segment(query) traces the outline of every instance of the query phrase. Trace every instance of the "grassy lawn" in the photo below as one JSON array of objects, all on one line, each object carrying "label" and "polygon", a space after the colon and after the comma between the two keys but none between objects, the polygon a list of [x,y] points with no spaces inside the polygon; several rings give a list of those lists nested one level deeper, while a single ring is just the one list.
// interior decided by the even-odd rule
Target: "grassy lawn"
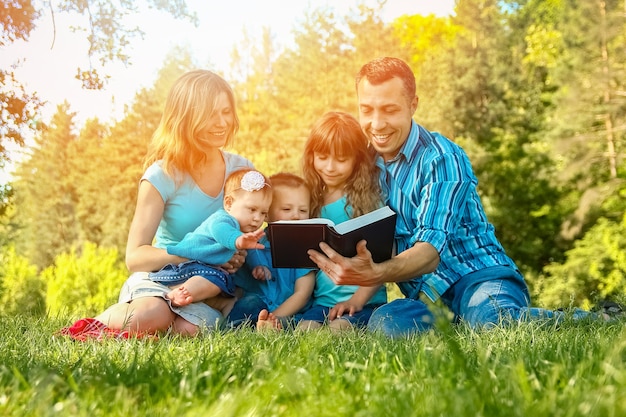
[{"label": "grassy lawn", "polygon": [[166,337],[156,340],[78,342],[53,334],[71,320],[1,317],[0,322],[0,416],[13,416],[365,416],[626,416],[626,323],[566,322],[558,325],[536,322],[476,333],[463,326],[440,325],[438,330],[418,337],[390,341],[379,335],[356,332],[334,335],[324,331],[309,333],[257,333],[247,330],[208,333],[197,339]]}]

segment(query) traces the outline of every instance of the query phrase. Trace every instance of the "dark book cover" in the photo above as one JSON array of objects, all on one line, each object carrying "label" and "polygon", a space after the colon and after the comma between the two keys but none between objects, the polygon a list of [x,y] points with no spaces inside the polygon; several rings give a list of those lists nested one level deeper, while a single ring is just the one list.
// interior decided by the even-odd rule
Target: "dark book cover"
[{"label": "dark book cover", "polygon": [[361,240],[366,240],[368,249],[372,254],[373,260],[378,263],[387,260],[392,256],[393,250],[396,214],[387,206],[337,225],[326,219],[312,219],[297,221],[282,221],[270,223],[268,227],[268,237],[270,244],[273,266],[277,268],[314,268],[318,267],[309,258],[307,251],[313,249],[320,251],[319,243],[324,241],[340,254],[346,257],[352,257],[356,255],[356,244]]}]

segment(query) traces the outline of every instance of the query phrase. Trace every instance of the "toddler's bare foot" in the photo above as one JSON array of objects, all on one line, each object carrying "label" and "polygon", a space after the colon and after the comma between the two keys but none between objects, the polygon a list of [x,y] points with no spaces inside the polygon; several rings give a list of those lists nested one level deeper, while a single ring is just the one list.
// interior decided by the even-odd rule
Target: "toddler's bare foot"
[{"label": "toddler's bare foot", "polygon": [[166,296],[171,302],[173,306],[180,307],[188,305],[193,303],[193,298],[187,289],[183,286],[179,286],[168,293]]},{"label": "toddler's bare foot", "polygon": [[269,312],[264,308],[259,314],[256,326],[257,331],[268,330],[266,329],[275,330],[281,330],[282,326],[278,318],[273,314]]},{"label": "toddler's bare foot", "polygon": [[351,329],[353,328],[353,326],[348,320],[339,318],[339,317],[329,323],[329,327],[331,331],[335,332],[339,332]]}]

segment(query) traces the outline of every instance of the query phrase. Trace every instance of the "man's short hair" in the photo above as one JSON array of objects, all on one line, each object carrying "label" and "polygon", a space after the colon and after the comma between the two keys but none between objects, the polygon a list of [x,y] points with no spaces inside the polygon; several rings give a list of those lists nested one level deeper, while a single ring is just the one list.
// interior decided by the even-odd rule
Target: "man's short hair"
[{"label": "man's short hair", "polygon": [[395,77],[399,78],[403,83],[406,95],[409,100],[413,100],[416,96],[416,85],[415,76],[413,72],[406,62],[398,58],[392,57],[380,57],[365,64],[356,75],[356,80],[355,85],[358,94],[358,86],[361,80],[365,77],[372,85],[377,85],[387,81]]}]

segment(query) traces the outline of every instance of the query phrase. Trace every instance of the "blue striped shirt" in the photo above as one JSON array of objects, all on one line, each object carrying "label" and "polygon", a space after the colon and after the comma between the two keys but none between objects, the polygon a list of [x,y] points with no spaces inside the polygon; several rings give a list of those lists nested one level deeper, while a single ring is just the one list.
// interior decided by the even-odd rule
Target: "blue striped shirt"
[{"label": "blue striped shirt", "polygon": [[418,299],[420,290],[434,301],[463,276],[488,267],[502,265],[517,269],[514,262],[507,256],[496,237],[493,225],[488,222],[476,188],[478,183],[468,157],[460,147],[439,133],[428,131],[413,121],[409,136],[396,157],[386,163],[379,155],[376,162],[381,171],[381,185],[387,199],[386,203],[398,214],[395,233],[398,253],[410,248],[417,242],[428,242],[439,252],[440,262],[435,271],[398,284],[404,296]]}]

